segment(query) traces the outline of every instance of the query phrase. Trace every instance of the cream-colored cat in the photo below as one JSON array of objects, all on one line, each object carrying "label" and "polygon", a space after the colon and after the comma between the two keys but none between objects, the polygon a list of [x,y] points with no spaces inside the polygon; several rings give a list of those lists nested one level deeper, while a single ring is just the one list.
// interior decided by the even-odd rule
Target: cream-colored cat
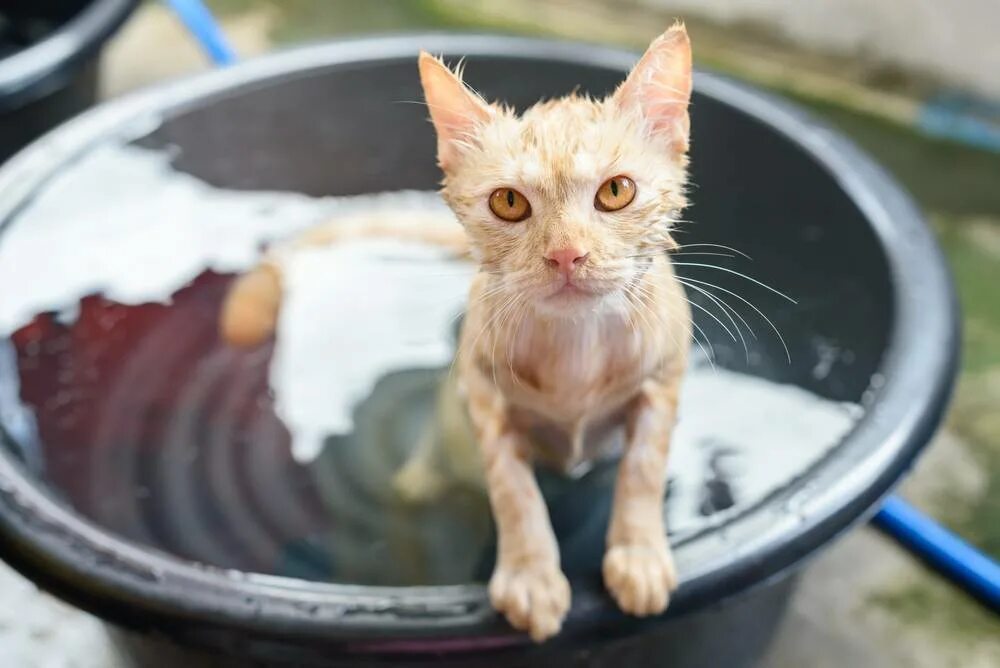
[{"label": "cream-colored cat", "polygon": [[[674,247],[670,229],[685,204],[692,52],[685,29],[677,24],[655,40],[619,89],[602,101],[574,95],[536,105],[519,116],[506,107],[485,102],[439,60],[421,53],[419,70],[438,141],[438,161],[445,175],[442,193],[464,229],[468,250],[481,267],[473,282],[457,357],[458,383],[479,442],[485,478],[497,528],[498,560],[488,588],[493,604],[515,626],[540,641],[558,632],[570,603],[570,587],[560,568],[559,549],[531,466],[538,459],[569,471],[617,439],[624,442],[603,566],[605,585],[623,610],[639,616],[664,611],[677,579],[666,535],[663,504],[668,449],[691,337],[688,305],[665,252]],[[281,297],[281,255],[273,255],[235,284],[222,313],[222,332],[231,343],[251,345],[272,334]],[[291,245],[327,243],[355,236],[405,236],[465,248],[464,239],[439,226],[370,219],[318,227]]]}]

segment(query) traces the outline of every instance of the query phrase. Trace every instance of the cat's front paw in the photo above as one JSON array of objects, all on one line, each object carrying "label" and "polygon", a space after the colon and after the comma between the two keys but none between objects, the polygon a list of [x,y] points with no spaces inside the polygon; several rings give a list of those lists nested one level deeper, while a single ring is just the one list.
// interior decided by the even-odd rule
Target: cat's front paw
[{"label": "cat's front paw", "polygon": [[490,599],[494,608],[505,615],[510,624],[519,630],[527,631],[535,642],[540,642],[558,633],[570,605],[571,596],[569,583],[554,560],[545,559],[515,566],[498,565],[491,578],[489,586]]},{"label": "cat's front paw", "polygon": [[666,542],[652,545],[636,544],[611,545],[605,555],[603,565],[604,583],[623,612],[638,616],[645,616],[664,612],[669,602],[670,594],[677,586],[677,576],[672,556]]}]

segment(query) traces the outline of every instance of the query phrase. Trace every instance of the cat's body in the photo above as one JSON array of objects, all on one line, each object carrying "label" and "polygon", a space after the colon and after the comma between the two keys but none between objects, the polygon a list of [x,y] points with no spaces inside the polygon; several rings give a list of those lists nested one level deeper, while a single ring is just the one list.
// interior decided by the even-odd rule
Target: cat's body
[{"label": "cat's body", "polygon": [[464,378],[477,366],[504,396],[512,426],[527,435],[534,459],[568,474],[587,462],[619,451],[624,442],[624,429],[628,406],[644,380],[662,372],[677,373],[684,370],[689,339],[688,305],[666,259],[656,259],[642,281],[647,293],[640,297],[648,309],[642,319],[626,312],[612,311],[580,319],[508,318],[487,327],[487,319],[503,306],[499,298],[488,298],[492,278],[486,274],[477,275],[470,293],[470,301],[484,300],[483,307],[470,312],[464,328],[459,362]]},{"label": "cat's body", "polygon": [[[623,610],[640,616],[663,611],[677,582],[664,524],[663,502],[667,454],[691,338],[689,307],[665,252],[675,247],[670,233],[685,200],[691,62],[690,47],[684,27],[676,25],[656,40],[618,91],[602,101],[574,95],[537,105],[519,116],[507,108],[486,104],[440,61],[422,53],[419,71],[438,138],[438,158],[445,175],[442,193],[462,225],[469,253],[481,268],[474,280],[460,340],[454,388],[466,410],[439,410],[442,421],[470,424],[481,449],[478,471],[485,481],[497,526],[497,565],[490,583],[491,601],[515,625],[539,641],[557,632],[570,603],[570,588],[559,567],[559,550],[531,466],[540,461],[569,473],[615,445],[623,447],[603,568],[605,584]],[[222,317],[223,335],[233,343],[252,344],[272,333],[281,296],[281,262],[275,255],[235,283]],[[366,225],[320,227],[291,245],[326,243],[358,236],[403,236],[445,244],[462,253],[462,238],[444,229],[374,220]],[[424,446],[402,473],[404,488],[432,491],[435,454]]]}]

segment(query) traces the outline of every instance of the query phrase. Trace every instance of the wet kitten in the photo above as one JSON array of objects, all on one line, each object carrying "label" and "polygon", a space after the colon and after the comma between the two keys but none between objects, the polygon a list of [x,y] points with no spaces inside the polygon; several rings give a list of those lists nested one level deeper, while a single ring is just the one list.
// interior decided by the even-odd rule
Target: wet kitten
[{"label": "wet kitten", "polygon": [[[483,471],[497,527],[497,564],[488,588],[493,605],[515,626],[539,641],[557,633],[570,604],[570,587],[560,568],[559,549],[531,466],[539,459],[569,472],[620,436],[624,443],[603,565],[605,585],[623,610],[640,616],[664,611],[677,579],[666,536],[663,508],[667,454],[691,338],[689,308],[665,252],[674,247],[670,227],[685,205],[691,54],[686,29],[677,24],[655,40],[622,85],[603,101],[573,95],[536,105],[519,116],[506,107],[485,102],[440,61],[421,53],[418,67],[438,141],[438,161],[445,175],[442,193],[463,227],[469,253],[481,267],[472,285],[457,358],[458,386],[480,446]],[[462,238],[446,227],[372,219],[319,227],[268,259],[234,285],[222,313],[222,332],[230,342],[251,345],[272,333],[281,296],[281,254],[295,247],[361,236],[401,236],[466,248]]]}]

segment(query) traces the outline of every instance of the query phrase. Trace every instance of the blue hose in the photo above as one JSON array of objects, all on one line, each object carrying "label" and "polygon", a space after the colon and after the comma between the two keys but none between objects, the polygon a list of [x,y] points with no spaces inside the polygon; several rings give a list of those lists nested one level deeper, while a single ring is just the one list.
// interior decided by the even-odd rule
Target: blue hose
[{"label": "blue hose", "polygon": [[[943,575],[995,610],[1000,612],[1000,566],[970,545],[898,497],[892,495],[884,504],[873,520],[875,525]],[[236,56],[208,8],[199,0],[166,0],[215,64],[222,66],[234,63]]]},{"label": "blue hose", "polygon": [[218,24],[210,11],[201,0],[165,0],[196,40],[215,65],[222,66],[233,64],[236,60],[236,54],[230,46]]},{"label": "blue hose", "polygon": [[890,496],[873,519],[875,525],[940,573],[994,610],[1000,613],[1000,565],[948,530],[897,496]]}]

